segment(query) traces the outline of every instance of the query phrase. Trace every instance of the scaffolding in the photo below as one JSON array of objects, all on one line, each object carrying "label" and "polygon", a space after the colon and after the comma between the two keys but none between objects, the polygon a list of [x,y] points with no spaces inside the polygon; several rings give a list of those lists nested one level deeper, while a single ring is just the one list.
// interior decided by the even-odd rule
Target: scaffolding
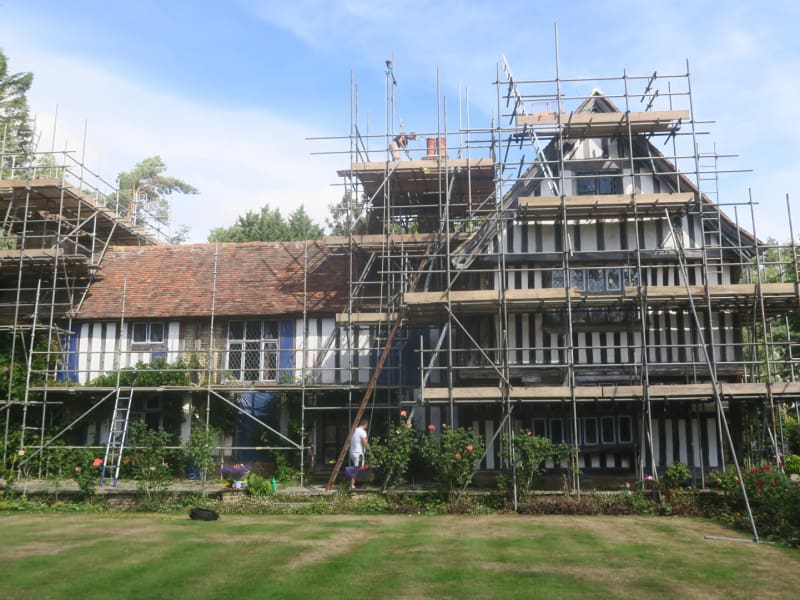
[{"label": "scaffolding", "polygon": [[[783,451],[778,410],[800,400],[795,341],[774,335],[773,325],[798,309],[796,240],[769,246],[756,237],[754,200],[723,203],[716,188],[722,155],[698,151],[703,122],[694,118],[688,61],[685,73],[591,78],[561,78],[557,58],[555,79],[519,80],[503,56],[497,75],[497,121],[491,128],[448,131],[446,113],[439,105],[436,131],[420,134],[427,139],[426,155],[406,161],[366,160],[370,152],[357,124],[351,127],[351,168],[339,172],[352,205],[343,209],[361,216],[344,242],[366,267],[353,287],[356,311],[340,321],[379,324],[402,318],[408,334],[419,336],[420,379],[396,395],[398,408],[407,408],[416,421],[471,427],[488,442],[480,469],[502,469],[501,427],[508,443],[521,428],[571,445],[571,488],[580,494],[581,473],[602,470],[634,472],[640,481],[676,461],[688,463],[699,484],[711,468],[724,469],[731,456],[755,460],[753,449],[766,442],[778,464]],[[729,444],[723,435],[729,415],[741,415],[755,407],[766,407],[766,427],[757,441],[739,423]],[[384,145],[395,135],[393,118],[387,118],[386,134],[373,138]],[[750,212],[748,226],[739,223],[739,212]]]},{"label": "scaffolding", "polygon": [[[220,462],[279,453],[296,455],[302,477],[321,473],[334,483],[355,421],[366,411],[378,436],[405,410],[418,429],[429,423],[471,428],[487,442],[479,469],[494,472],[506,469],[504,448],[522,429],[569,445],[571,453],[562,466],[572,491],[603,483],[603,475],[645,480],[677,460],[689,465],[697,482],[732,459],[755,461],[766,453],[783,453],[780,412],[800,399],[798,342],[789,336],[789,316],[799,309],[797,243],[768,245],[756,237],[754,199],[724,203],[716,187],[723,155],[698,151],[705,124],[694,117],[688,62],[685,73],[562,78],[556,56],[555,79],[519,80],[503,56],[496,73],[496,117],[490,127],[471,126],[468,92],[456,126],[450,125],[446,100],[437,101],[436,126],[415,133],[427,143],[407,160],[393,160],[387,148],[403,128],[396,110],[397,80],[387,66],[385,132],[373,135],[361,124],[355,83],[351,89],[351,128],[346,137],[350,165],[338,172],[343,188],[339,234],[314,242],[163,246],[164,236],[110,186],[63,152],[41,162],[1,156],[0,203],[4,214],[1,325],[10,332],[10,373],[23,369],[24,385],[10,375],[1,410],[6,414],[4,448],[28,450],[26,461],[59,439],[110,450],[114,429],[97,416],[121,398],[134,402],[133,413],[162,427],[165,404],[180,406],[184,438],[199,418],[210,424],[212,411],[235,411],[243,434],[220,439]],[[158,270],[166,282],[191,271],[191,287],[155,296],[141,292],[141,276]],[[104,374],[134,372],[132,379],[97,382]],[[165,377],[155,383],[142,374],[141,362]],[[743,423],[758,409],[762,427],[748,429]],[[20,424],[18,441],[8,439],[15,423]],[[731,442],[722,434],[730,421]]]}]

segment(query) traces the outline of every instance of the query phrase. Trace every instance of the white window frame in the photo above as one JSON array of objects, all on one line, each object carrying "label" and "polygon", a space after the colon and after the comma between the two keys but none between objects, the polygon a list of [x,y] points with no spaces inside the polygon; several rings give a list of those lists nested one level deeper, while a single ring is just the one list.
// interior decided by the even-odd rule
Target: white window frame
[{"label": "white window frame", "polygon": [[[616,443],[617,438],[617,434],[616,419],[610,415],[601,416],[600,421],[600,440],[602,444],[612,444]],[[610,421],[613,429],[611,439],[608,439],[605,435],[605,428],[604,424]]]},{"label": "white window frame", "polygon": [[[617,438],[620,443],[633,443],[633,422],[632,418],[628,415],[619,415],[617,421]],[[621,433],[623,429],[622,424],[623,420],[628,422],[627,428],[630,433],[627,439],[622,439]]]},{"label": "white window frame", "polygon": [[[162,344],[166,342],[166,328],[164,323],[160,321],[154,321],[150,322],[132,322],[131,327],[131,340],[132,344]],[[141,330],[141,328],[144,328],[144,339],[136,339],[137,335],[137,329]],[[159,327],[160,327],[160,339],[153,339],[153,331]]]},{"label": "white window frame", "polygon": [[[279,355],[280,323],[275,320],[245,319],[234,319],[228,322],[228,327],[226,361],[226,368],[238,381],[276,381],[279,369]],[[232,330],[235,324],[239,324],[242,333],[240,337],[232,337]],[[252,334],[257,329],[257,335]]]}]

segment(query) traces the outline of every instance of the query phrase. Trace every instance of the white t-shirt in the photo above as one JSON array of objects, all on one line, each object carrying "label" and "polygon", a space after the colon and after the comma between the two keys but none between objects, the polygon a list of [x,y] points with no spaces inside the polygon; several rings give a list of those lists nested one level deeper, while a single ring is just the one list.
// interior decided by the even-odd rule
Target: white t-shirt
[{"label": "white t-shirt", "polygon": [[351,438],[350,449],[350,454],[359,453],[363,454],[365,449],[364,446],[364,441],[367,437],[366,430],[361,427],[357,427]]}]

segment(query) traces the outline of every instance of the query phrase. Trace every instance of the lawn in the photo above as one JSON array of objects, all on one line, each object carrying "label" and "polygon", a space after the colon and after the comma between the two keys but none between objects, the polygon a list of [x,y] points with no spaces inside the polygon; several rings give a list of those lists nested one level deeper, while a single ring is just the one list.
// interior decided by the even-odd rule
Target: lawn
[{"label": "lawn", "polygon": [[797,574],[800,570],[800,552],[765,544],[708,539],[704,536],[742,537],[710,522],[667,517],[545,516],[223,516],[217,522],[196,522],[182,516],[127,514],[6,514],[0,515],[0,599],[56,599],[129,598],[144,599],[385,598],[788,598],[797,597]]}]

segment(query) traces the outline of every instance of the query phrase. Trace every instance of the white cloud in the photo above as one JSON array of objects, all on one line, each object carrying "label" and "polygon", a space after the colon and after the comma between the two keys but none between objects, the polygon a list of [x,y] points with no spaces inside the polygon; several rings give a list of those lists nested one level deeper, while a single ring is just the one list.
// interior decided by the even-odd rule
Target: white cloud
[{"label": "white cloud", "polygon": [[[173,197],[173,222],[191,226],[190,241],[205,241],[210,228],[231,225],[237,216],[251,210],[257,210],[266,202],[286,215],[302,204],[313,219],[322,224],[328,213],[327,205],[341,196],[331,185],[337,183],[335,169],[345,162],[328,156],[310,156],[315,147],[304,138],[321,132],[308,130],[303,123],[264,111],[229,109],[167,94],[124,78],[103,68],[70,58],[27,49],[10,48],[7,53],[25,57],[24,65],[14,64],[14,70],[29,70],[35,72],[35,82],[28,98],[41,133],[39,151],[50,150],[56,102],[58,106],[55,149],[60,150],[66,146],[74,150],[77,160],[84,151],[86,165],[112,182],[119,171],[128,170],[145,157],[160,154],[167,165],[169,174],[188,181],[201,191],[197,196]],[[84,122],[87,130],[85,151],[83,147]]]}]

